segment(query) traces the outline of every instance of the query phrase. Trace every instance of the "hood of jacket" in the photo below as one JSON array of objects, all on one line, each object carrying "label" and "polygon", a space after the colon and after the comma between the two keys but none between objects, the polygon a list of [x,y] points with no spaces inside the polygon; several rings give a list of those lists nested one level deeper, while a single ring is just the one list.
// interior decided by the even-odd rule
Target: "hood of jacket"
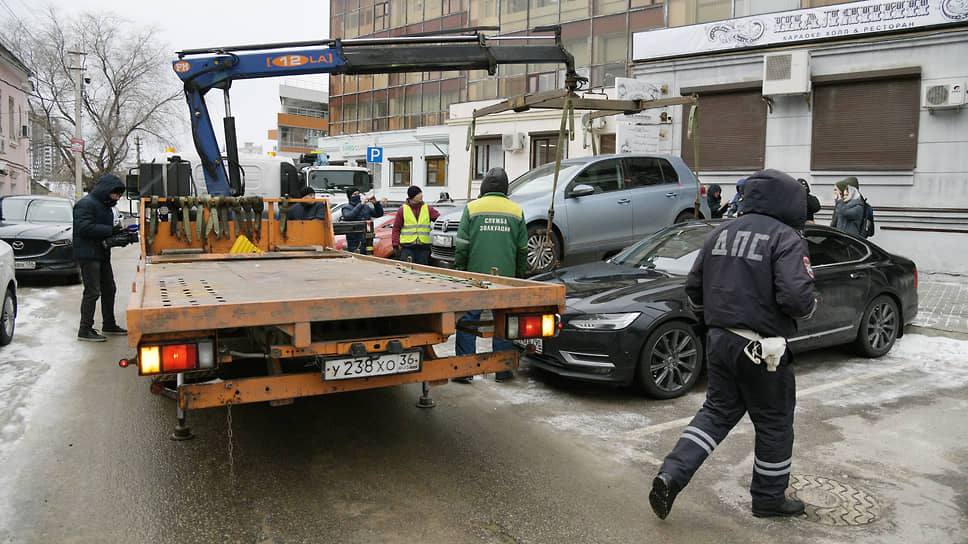
[{"label": "hood of jacket", "polygon": [[125,189],[125,185],[117,175],[111,174],[107,174],[100,177],[92,189],[89,194],[95,199],[110,207],[115,205],[117,202],[110,197],[110,193],[123,193]]},{"label": "hood of jacket", "polygon": [[496,167],[489,170],[485,175],[480,187],[480,194],[483,195],[488,193],[497,192],[507,195],[509,182],[506,172],[503,168]]},{"label": "hood of jacket", "polygon": [[800,184],[792,177],[778,170],[768,169],[752,174],[746,181],[744,191],[743,214],[758,214],[770,216],[798,230],[802,230],[806,220],[806,192]]},{"label": "hood of jacket", "polygon": [[707,187],[707,202],[710,208],[718,206],[722,200],[722,191],[721,187],[717,184],[712,184]]}]

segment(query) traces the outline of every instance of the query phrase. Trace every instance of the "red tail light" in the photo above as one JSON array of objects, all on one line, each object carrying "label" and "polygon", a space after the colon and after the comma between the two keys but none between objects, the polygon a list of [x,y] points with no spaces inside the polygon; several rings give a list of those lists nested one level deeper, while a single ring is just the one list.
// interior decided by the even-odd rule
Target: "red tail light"
[{"label": "red tail light", "polygon": [[507,330],[508,339],[524,339],[531,338],[552,337],[557,334],[557,329],[560,328],[560,316],[556,314],[535,314],[533,315],[520,315],[507,317]]},{"label": "red tail light", "polygon": [[916,265],[914,267],[914,286],[916,290],[918,286],[918,273]]},{"label": "red tail light", "polygon": [[198,364],[197,347],[195,343],[191,344],[179,344],[162,346],[162,368],[164,372],[170,372],[190,370],[197,368]]},{"label": "red tail light", "polygon": [[700,192],[701,196],[706,196],[707,194],[707,189],[705,185],[700,184]]}]

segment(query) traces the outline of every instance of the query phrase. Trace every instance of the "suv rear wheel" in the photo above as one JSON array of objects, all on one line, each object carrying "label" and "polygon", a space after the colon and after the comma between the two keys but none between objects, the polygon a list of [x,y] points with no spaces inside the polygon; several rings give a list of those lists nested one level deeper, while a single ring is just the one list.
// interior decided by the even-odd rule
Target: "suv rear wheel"
[{"label": "suv rear wheel", "polygon": [[527,227],[528,236],[527,243],[528,252],[527,257],[528,275],[534,275],[552,271],[561,257],[561,244],[556,233],[552,231],[548,237],[548,241],[544,244],[546,225],[533,224]]}]

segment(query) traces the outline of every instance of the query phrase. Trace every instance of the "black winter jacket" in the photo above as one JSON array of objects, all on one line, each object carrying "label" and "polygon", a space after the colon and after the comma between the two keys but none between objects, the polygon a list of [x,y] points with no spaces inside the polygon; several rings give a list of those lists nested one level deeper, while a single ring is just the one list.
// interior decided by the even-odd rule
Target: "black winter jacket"
[{"label": "black winter jacket", "polygon": [[104,248],[102,241],[112,235],[114,218],[112,209],[117,203],[109,196],[113,192],[123,192],[125,186],[118,176],[112,174],[108,174],[101,177],[90,192],[76,203],[73,208],[73,255],[76,260],[90,259],[95,260],[110,260],[110,249]]},{"label": "black winter jacket", "polygon": [[686,292],[693,304],[702,307],[705,322],[709,327],[750,329],[764,336],[791,336],[796,330],[795,318],[808,317],[814,309],[813,276],[806,243],[801,234],[806,214],[806,193],[793,178],[776,170],[765,170],[750,176],[745,186],[742,215],[737,219],[724,222],[711,233],[687,278]]},{"label": "black winter jacket", "polygon": [[292,207],[287,214],[287,220],[325,220],[327,216],[326,204],[322,202],[308,203],[297,202]]}]

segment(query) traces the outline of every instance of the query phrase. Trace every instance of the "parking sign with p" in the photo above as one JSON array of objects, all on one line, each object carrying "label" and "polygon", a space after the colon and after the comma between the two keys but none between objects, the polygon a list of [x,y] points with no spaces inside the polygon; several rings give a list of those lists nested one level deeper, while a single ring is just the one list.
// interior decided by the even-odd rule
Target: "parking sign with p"
[{"label": "parking sign with p", "polygon": [[367,163],[381,163],[382,161],[383,152],[382,147],[367,147]]}]

